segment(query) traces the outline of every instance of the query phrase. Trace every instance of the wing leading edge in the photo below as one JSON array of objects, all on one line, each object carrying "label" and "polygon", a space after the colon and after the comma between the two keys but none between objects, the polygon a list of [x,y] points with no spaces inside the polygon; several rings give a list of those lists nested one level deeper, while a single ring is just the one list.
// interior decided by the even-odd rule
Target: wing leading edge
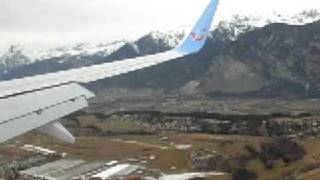
[{"label": "wing leading edge", "polygon": [[43,132],[47,133],[67,142],[74,142],[74,138],[57,120],[76,111],[88,106],[87,99],[91,98],[95,95],[78,84],[87,83],[101,79],[107,78],[149,67],[197,52],[203,47],[206,41],[214,15],[216,11],[219,0],[211,0],[205,11],[190,32],[178,47],[172,50],[162,53],[141,57],[108,63],[53,73],[22,78],[9,81],[0,82],[0,143],[34,129],[38,129]]}]

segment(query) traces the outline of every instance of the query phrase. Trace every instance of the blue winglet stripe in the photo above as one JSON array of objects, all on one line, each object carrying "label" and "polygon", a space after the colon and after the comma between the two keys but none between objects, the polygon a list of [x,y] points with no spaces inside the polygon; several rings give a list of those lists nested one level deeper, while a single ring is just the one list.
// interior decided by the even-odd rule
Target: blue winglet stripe
[{"label": "blue winglet stripe", "polygon": [[193,28],[192,30],[185,39],[176,49],[179,53],[185,54],[189,54],[198,52],[204,45],[208,36],[209,31],[215,14],[216,13],[219,0],[211,0],[209,4],[204,12]]}]

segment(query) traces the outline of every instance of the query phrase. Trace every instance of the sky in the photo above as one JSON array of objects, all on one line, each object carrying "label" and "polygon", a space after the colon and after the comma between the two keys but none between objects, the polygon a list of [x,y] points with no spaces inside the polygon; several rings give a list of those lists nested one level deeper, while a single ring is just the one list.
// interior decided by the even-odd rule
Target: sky
[{"label": "sky", "polygon": [[[192,26],[209,2],[209,0],[0,0],[0,54],[8,49],[10,45],[17,44],[27,50],[34,50],[51,48],[59,46],[84,42],[98,43],[103,42],[109,42],[122,39],[126,39],[133,40],[153,30],[173,30],[177,28]],[[215,21],[216,23],[221,20],[233,14],[277,12],[287,14],[296,13],[308,9],[320,9],[320,1],[316,0],[221,0]]]}]

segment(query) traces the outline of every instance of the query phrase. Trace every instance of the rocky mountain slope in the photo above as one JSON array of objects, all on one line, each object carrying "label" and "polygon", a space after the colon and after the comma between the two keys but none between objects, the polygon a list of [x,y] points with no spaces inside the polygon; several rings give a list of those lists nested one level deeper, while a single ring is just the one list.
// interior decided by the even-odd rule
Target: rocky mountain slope
[{"label": "rocky mountain slope", "polygon": [[276,24],[272,24],[260,29],[245,34],[239,37],[237,41],[231,43],[211,64],[207,72],[206,77],[202,78],[202,85],[201,90],[213,92],[237,93],[258,92],[267,95],[282,95],[286,94],[313,95],[319,95],[320,37],[320,21],[306,25],[300,26],[296,25]]},{"label": "rocky mountain slope", "polygon": [[94,83],[94,87],[100,90],[104,90],[111,87],[135,89],[142,89],[146,88],[174,92],[193,94],[219,95],[262,96],[270,97],[279,96],[291,97],[292,96],[306,96],[317,97],[320,95],[319,91],[320,43],[320,21],[305,25],[290,25],[278,23],[272,24],[240,35],[236,41],[227,40],[220,37],[218,31],[212,33],[205,47],[200,53],[147,69]]}]

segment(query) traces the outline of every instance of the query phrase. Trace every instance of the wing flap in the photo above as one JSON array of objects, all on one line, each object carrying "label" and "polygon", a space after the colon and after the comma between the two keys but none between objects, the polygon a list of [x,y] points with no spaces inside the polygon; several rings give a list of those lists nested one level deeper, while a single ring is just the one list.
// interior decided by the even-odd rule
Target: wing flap
[{"label": "wing flap", "polygon": [[91,92],[76,84],[70,84],[53,88],[40,91],[33,92],[20,95],[4,99],[0,99],[0,123],[31,113],[37,111],[42,110],[49,107],[63,102],[69,99],[76,98],[81,96],[85,96],[88,98],[95,96]]},{"label": "wing flap", "polygon": [[0,117],[0,130],[1,134],[0,138],[0,142],[3,142],[13,137],[20,135],[33,129],[36,129],[52,122],[63,117],[88,106],[87,99],[92,97],[94,95],[92,93],[79,85],[75,84],[70,84],[62,87],[58,87],[37,92],[30,93],[12,97],[8,99],[0,100],[0,106],[1,110]]}]

